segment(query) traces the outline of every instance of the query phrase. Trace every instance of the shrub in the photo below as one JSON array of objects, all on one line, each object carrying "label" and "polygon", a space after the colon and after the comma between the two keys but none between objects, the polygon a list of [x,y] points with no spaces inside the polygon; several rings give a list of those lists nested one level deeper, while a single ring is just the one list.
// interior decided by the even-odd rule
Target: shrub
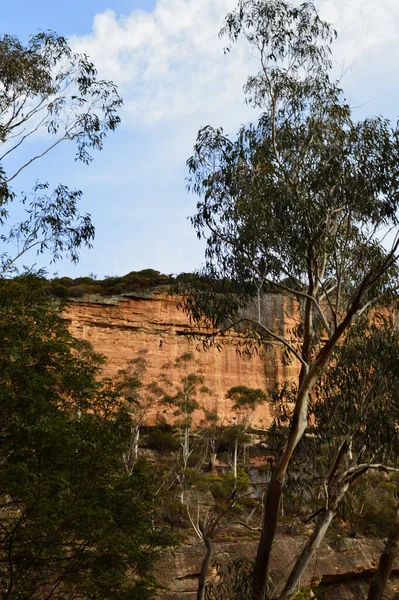
[{"label": "shrub", "polygon": [[176,452],[179,447],[179,443],[171,432],[159,427],[152,429],[149,435],[146,444],[147,448],[160,451],[171,452]]}]

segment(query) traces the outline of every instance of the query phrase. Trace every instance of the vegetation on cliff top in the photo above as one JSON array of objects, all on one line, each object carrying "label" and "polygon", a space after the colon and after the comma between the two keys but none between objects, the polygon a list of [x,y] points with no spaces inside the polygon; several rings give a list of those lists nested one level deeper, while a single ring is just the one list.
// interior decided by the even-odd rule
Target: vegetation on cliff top
[{"label": "vegetation on cliff top", "polygon": [[123,276],[112,276],[102,279],[98,279],[94,276],[80,277],[74,279],[67,277],[58,277],[48,280],[49,291],[54,295],[61,298],[79,298],[86,294],[92,294],[104,296],[110,296],[149,290],[162,286],[170,286],[173,281],[173,276],[162,274],[158,271],[151,269],[146,269],[139,271],[133,271]]}]

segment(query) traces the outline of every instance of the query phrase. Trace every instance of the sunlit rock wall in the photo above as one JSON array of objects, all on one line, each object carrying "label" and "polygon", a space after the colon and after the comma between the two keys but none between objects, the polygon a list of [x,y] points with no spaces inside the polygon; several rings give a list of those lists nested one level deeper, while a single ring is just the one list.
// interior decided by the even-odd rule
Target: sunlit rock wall
[{"label": "sunlit rock wall", "polygon": [[[206,399],[206,409],[216,411],[225,424],[235,422],[229,401],[224,397],[231,386],[241,385],[268,390],[274,382],[294,378],[298,372],[298,364],[285,365],[282,360],[281,345],[273,343],[248,359],[236,350],[241,337],[234,332],[224,338],[224,344],[220,351],[213,347],[209,350],[203,350],[201,343],[191,341],[188,334],[192,332],[188,318],[183,312],[177,309],[176,298],[169,296],[164,292],[152,292],[147,294],[122,296],[109,298],[88,295],[78,300],[71,300],[65,311],[65,317],[69,323],[72,334],[78,338],[90,341],[96,351],[106,356],[107,361],[104,367],[104,375],[113,377],[144,349],[148,363],[146,382],[157,381],[162,365],[177,358],[186,352],[192,352],[200,362],[206,385],[212,392],[212,396]],[[281,336],[290,336],[290,331],[295,325],[296,306],[294,302],[277,295],[267,295],[261,302],[262,321]],[[273,407],[267,404],[259,407],[254,416],[253,424],[262,427],[269,426],[273,418]],[[163,406],[153,406],[146,421],[152,425],[159,419],[171,417]],[[167,375],[177,383],[182,374],[175,370],[170,370]],[[257,318],[258,307],[254,307],[252,317]],[[197,423],[203,415],[199,412],[196,416]]]}]

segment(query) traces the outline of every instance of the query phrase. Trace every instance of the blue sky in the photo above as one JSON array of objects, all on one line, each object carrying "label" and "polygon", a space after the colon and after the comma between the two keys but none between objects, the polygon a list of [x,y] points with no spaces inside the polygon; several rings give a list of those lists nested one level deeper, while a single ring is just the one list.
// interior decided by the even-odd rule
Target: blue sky
[{"label": "blue sky", "polygon": [[[235,7],[235,0],[74,0],[66,2],[20,0],[2,5],[2,31],[25,38],[41,29],[51,29],[68,37],[75,50],[89,53],[101,76],[116,81],[125,100],[121,127],[107,139],[103,153],[95,154],[95,161],[89,167],[73,162],[73,148],[65,146],[25,171],[17,183],[20,188],[29,188],[36,179],[47,180],[54,185],[61,182],[83,190],[82,210],[90,212],[96,227],[95,245],[91,251],[83,251],[77,267],[64,261],[50,267],[49,272],[77,276],[93,272],[101,276],[125,273],[150,267],[168,273],[194,270],[202,264],[204,246],[196,237],[187,219],[195,210],[196,198],[187,194],[185,187],[186,160],[190,155],[198,129],[209,123],[234,133],[240,124],[257,116],[243,104],[242,86],[247,76],[256,66],[246,47],[239,46],[226,56],[217,34],[226,12]],[[399,72],[396,58],[399,54],[399,1],[389,0],[315,0],[322,16],[333,23],[340,35],[333,52],[336,72],[345,71],[342,84],[358,117],[380,113],[394,119],[398,113]],[[27,157],[34,148],[25,148]]]},{"label": "blue sky", "polygon": [[59,2],[52,0],[38,0],[34,2],[27,0],[22,0],[18,3],[8,2],[2,6],[2,17],[1,22],[3,32],[17,35],[23,39],[38,31],[50,29],[62,35],[68,36],[72,34],[85,34],[91,31],[94,16],[112,8],[118,16],[130,14],[135,8],[147,11],[153,11],[155,4],[155,0],[71,0]]}]

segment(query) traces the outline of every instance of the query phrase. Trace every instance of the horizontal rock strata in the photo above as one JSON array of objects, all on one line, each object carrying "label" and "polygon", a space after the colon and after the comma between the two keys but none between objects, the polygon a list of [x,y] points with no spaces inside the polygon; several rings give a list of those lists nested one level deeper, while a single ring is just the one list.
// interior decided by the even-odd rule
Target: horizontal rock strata
[{"label": "horizontal rock strata", "polygon": [[[284,365],[280,345],[273,343],[253,353],[250,359],[239,352],[240,335],[233,332],[223,338],[223,344],[220,350],[214,347],[204,350],[200,341],[191,340],[192,329],[187,315],[177,308],[177,299],[163,291],[137,295],[132,294],[107,298],[89,295],[77,300],[70,300],[65,310],[65,317],[69,324],[71,333],[78,338],[90,341],[96,351],[108,358],[104,368],[104,375],[113,377],[122,369],[126,368],[129,361],[137,357],[139,352],[145,350],[148,363],[146,382],[157,381],[163,364],[173,361],[184,353],[192,352],[200,363],[206,386],[213,392],[206,402],[205,409],[216,411],[225,424],[234,422],[230,403],[226,398],[226,391],[233,386],[242,385],[255,388],[268,389],[277,381],[288,380],[296,376],[298,371],[297,364]],[[261,308],[264,322],[281,336],[288,336],[295,325],[295,304],[279,295],[269,295],[264,297]],[[273,409],[269,404],[258,408],[252,424],[267,428],[273,420]],[[147,424],[153,424],[162,417],[169,417],[164,407],[153,407],[148,415]],[[172,369],[167,375],[177,384],[182,374]],[[202,417],[202,413],[196,415],[197,422]]]}]

